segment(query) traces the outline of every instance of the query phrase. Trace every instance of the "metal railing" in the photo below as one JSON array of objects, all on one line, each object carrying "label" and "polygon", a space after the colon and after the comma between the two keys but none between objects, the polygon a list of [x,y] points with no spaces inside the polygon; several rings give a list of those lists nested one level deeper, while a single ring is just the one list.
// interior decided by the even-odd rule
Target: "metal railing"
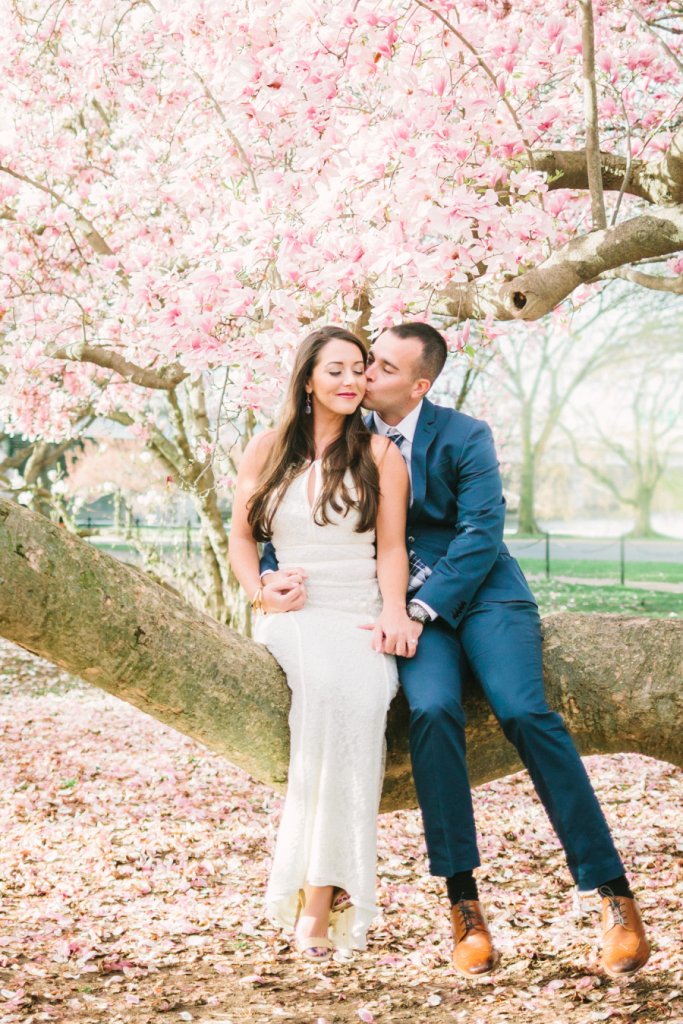
[{"label": "metal railing", "polygon": [[[511,547],[514,557],[524,559],[526,552],[541,548],[538,556],[544,563],[546,580],[550,578],[554,571],[554,575],[562,575],[560,567],[563,561],[571,561],[575,563],[608,562],[615,562],[618,567],[619,583],[625,585],[627,570],[627,538],[622,535],[606,541],[601,539],[594,541],[586,537],[558,538],[546,533],[536,539],[532,539],[524,543],[514,543],[514,537],[506,537],[506,543]],[[591,547],[589,556],[573,554],[570,547],[580,544],[582,548]],[[677,560],[683,562],[683,541],[679,544],[673,540],[667,542],[667,546],[674,545],[680,548],[681,557]],[[611,558],[600,558],[608,551],[614,556]],[[638,544],[635,537],[631,543]],[[663,565],[669,559],[662,559]],[[632,564],[643,559],[636,559]]]}]

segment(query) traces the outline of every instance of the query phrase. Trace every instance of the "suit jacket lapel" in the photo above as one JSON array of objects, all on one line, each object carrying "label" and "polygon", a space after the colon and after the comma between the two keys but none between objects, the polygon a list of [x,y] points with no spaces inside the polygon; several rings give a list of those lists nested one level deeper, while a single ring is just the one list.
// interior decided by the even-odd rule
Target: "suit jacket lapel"
[{"label": "suit jacket lapel", "polygon": [[411,468],[413,499],[409,514],[412,518],[424,503],[426,490],[426,458],[428,449],[436,434],[436,411],[434,405],[424,398],[413,440],[411,456]]}]

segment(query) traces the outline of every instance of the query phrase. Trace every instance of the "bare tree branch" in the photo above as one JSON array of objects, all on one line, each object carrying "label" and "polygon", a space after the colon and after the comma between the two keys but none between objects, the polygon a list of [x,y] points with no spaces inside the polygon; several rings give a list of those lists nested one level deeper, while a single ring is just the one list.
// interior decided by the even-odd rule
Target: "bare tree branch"
[{"label": "bare tree branch", "polygon": [[626,504],[635,505],[635,500],[632,498],[623,494],[621,490],[617,487],[612,477],[602,471],[600,466],[590,463],[582,458],[577,444],[572,432],[567,429],[562,423],[559,428],[562,429],[571,446],[574,459],[577,465],[591,473],[593,477],[601,483],[620,501]]},{"label": "bare tree branch", "polygon": [[[473,56],[492,84],[497,93],[498,91],[498,82],[493,72],[474,47],[460,31],[445,17],[439,12],[434,10],[423,0],[415,0],[416,4],[427,11],[444,24]],[[507,98],[503,95],[501,99],[507,109],[525,147],[530,165],[534,169],[534,156],[517,113]]]},{"label": "bare tree branch", "polygon": [[202,77],[196,70],[192,69],[192,72],[201,85],[207,98],[211,103],[221,119],[225,130],[229,136],[243,164],[251,182],[254,191],[258,193],[258,186],[251,162],[239,139],[236,134],[229,125],[224,110]]},{"label": "bare tree branch", "polygon": [[171,409],[171,416],[176,432],[176,443],[188,466],[193,462],[193,455],[185,426],[182,409],[176,392],[171,390],[168,396]]},{"label": "bare tree branch", "polygon": [[75,207],[51,188],[25,175],[19,173],[4,165],[0,164],[1,171],[42,191],[49,195],[59,204],[63,205],[72,210],[76,217],[78,226],[95,252],[101,255],[114,255],[113,251],[108,244],[89,219],[85,217],[79,209]]},{"label": "bare tree branch", "polygon": [[667,44],[658,34],[650,23],[645,18],[638,8],[634,0],[631,0],[630,7],[633,12],[644,27],[655,40],[659,46],[663,49],[666,54],[676,65],[681,72],[683,72],[683,62],[670,48]]},{"label": "bare tree branch", "polygon": [[[4,456],[0,461],[0,474],[4,474],[8,471],[14,469],[18,469],[30,456],[38,441],[33,441],[25,447],[21,448],[12,455]],[[0,437],[0,442],[8,439],[9,435],[3,434]]]},{"label": "bare tree branch", "polygon": [[612,214],[610,222],[612,226],[617,222],[622,201],[631,177],[633,165],[633,153],[631,123],[623,95],[621,91],[617,91],[618,99],[622,109],[623,119],[626,132],[625,144],[626,148],[626,167],[623,180]]},{"label": "bare tree branch", "polygon": [[652,290],[668,292],[675,294],[683,294],[683,274],[676,277],[666,277],[647,274],[628,267],[621,267],[606,272],[600,276],[600,280],[615,278],[623,279]]},{"label": "bare tree branch", "polygon": [[602,184],[598,123],[597,94],[595,78],[595,50],[592,0],[578,0],[582,18],[582,51],[584,90],[584,105],[586,128],[586,160],[594,228],[604,229],[606,225],[606,217]]}]

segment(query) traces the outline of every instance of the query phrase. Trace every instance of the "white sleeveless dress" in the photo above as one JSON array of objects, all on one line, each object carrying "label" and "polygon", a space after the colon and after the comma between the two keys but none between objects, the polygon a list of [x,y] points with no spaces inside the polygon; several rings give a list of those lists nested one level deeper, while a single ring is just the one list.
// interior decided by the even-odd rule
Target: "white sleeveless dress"
[{"label": "white sleeveless dress", "polygon": [[352,509],[345,517],[330,510],[328,525],[315,524],[308,492],[310,472],[316,473],[314,505],[322,483],[321,463],[317,460],[289,486],[274,517],[272,539],[280,568],[301,567],[308,573],[306,606],[300,611],[258,616],[253,638],[267,647],[285,671],[293,697],[289,720],[291,739],[288,785],[266,898],[269,915],[283,927],[293,928],[298,891],[304,884],[340,886],[350,894],[353,906],[334,919],[328,936],[338,948],[365,949],[367,927],[379,912],[376,903],[376,848],[377,816],[384,771],[386,715],[399,684],[394,658],[372,651],[372,632],[357,628],[374,620],[381,609],[374,544],[375,532],[355,533],[358,516]]}]

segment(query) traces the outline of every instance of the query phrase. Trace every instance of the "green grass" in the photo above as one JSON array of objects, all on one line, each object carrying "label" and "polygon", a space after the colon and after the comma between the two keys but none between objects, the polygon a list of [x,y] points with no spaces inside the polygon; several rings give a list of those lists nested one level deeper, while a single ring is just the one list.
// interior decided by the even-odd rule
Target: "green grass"
[{"label": "green grass", "polygon": [[591,613],[599,612],[651,617],[683,617],[683,593],[678,593],[622,587],[617,584],[601,586],[563,583],[555,579],[547,580],[543,577],[530,579],[530,586],[539,604],[541,614],[564,611]]},{"label": "green grass", "polygon": [[[623,588],[619,583],[619,562],[572,560],[551,560],[551,578],[545,579],[545,560],[537,558],[518,558],[524,572],[528,576],[542,614],[561,611],[602,612],[655,617],[683,617],[683,593],[677,593],[628,587],[629,580],[657,583],[683,583],[683,563],[635,562],[626,564],[626,583]],[[605,580],[604,585],[573,584],[564,583],[557,579],[557,575]],[[106,547],[112,554],[130,549],[126,542],[107,537]]]},{"label": "green grass", "polygon": [[[618,582],[620,570],[618,561],[598,561],[551,559],[551,576],[566,576],[607,579]],[[625,569],[626,584],[629,580],[634,581],[663,582],[678,583],[683,582],[683,563],[643,562],[627,562]],[[527,558],[521,557],[517,559],[525,574],[545,575],[545,560],[538,558]]]}]

